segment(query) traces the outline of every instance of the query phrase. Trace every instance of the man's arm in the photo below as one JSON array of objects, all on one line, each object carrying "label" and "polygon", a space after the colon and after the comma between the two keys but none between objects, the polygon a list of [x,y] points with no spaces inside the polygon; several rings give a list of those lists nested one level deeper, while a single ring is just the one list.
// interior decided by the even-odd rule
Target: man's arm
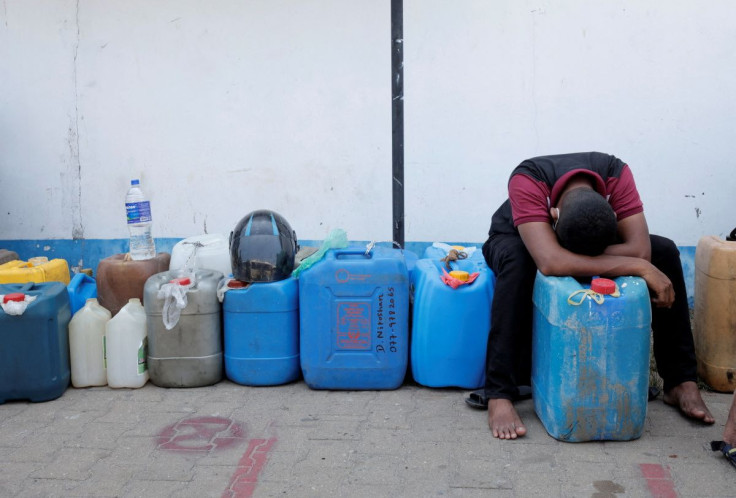
[{"label": "man's arm", "polygon": [[603,252],[607,255],[628,256],[643,259],[647,261],[651,261],[651,245],[647,223],[643,212],[628,217],[617,222],[618,235],[621,242],[610,246]]},{"label": "man's arm", "polygon": [[[540,272],[549,276],[567,276],[588,277],[597,275],[611,277],[632,275],[642,277],[652,292],[652,302],[659,307],[670,307],[674,300],[674,290],[670,280],[647,260],[641,257],[613,254],[603,254],[599,256],[590,256],[580,255],[567,250],[560,246],[556,236],[550,225],[545,222],[531,222],[518,225],[519,232],[526,247]],[[631,249],[637,245],[627,246],[625,241],[621,246]]]}]

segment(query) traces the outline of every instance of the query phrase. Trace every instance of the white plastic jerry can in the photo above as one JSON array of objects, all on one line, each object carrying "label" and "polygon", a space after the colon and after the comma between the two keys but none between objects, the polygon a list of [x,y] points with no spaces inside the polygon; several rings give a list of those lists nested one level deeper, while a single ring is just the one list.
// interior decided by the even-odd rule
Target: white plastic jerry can
[{"label": "white plastic jerry can", "polygon": [[146,360],[147,350],[146,314],[139,298],[133,298],[106,324],[105,343],[105,353],[108,385],[113,388],[139,388],[145,385],[149,378]]},{"label": "white plastic jerry can", "polygon": [[77,388],[92,386],[103,386],[107,384],[107,375],[105,365],[104,339],[107,322],[111,319],[111,313],[99,304],[96,298],[86,299],[85,305],[73,317],[69,325],[69,339],[71,370],[71,381],[73,386]]}]

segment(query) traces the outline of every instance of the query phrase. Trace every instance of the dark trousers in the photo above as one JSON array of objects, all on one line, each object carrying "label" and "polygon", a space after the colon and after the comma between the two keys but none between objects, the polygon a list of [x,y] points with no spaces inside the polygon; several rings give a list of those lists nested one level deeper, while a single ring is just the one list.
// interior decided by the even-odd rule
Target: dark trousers
[{"label": "dark trousers", "polygon": [[[495,273],[496,279],[491,313],[491,327],[487,347],[485,392],[490,399],[514,399],[519,395],[517,386],[530,384],[533,303],[532,298],[534,282],[537,269],[534,262],[518,234],[494,234],[484,244],[483,253],[488,265]],[[670,239],[650,234],[652,264],[669,277],[674,287],[675,297],[674,305],[670,309],[652,307],[653,350],[659,374],[664,379],[664,390],[668,391],[683,382],[696,380],[696,364],[685,284],[678,249]]]}]

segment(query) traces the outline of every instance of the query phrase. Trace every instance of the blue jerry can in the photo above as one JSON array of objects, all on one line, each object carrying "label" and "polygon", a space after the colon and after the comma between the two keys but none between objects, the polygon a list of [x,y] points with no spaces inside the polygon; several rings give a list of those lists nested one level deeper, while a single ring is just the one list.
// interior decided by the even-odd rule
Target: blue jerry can
[{"label": "blue jerry can", "polygon": [[533,298],[534,307],[533,324],[532,395],[536,412],[549,434],[559,440],[576,442],[594,440],[629,440],[638,438],[642,434],[646,416],[649,376],[651,307],[647,286],[643,279],[636,277],[619,277],[613,280],[621,296],[603,295],[591,291],[608,292],[604,287],[614,285],[610,279],[595,279],[584,284],[572,277],[547,277],[538,272],[536,277]]},{"label": "blue jerry can", "polygon": [[6,296],[13,294],[35,297],[21,315],[9,315],[0,308],[0,404],[10,400],[26,399],[35,402],[52,400],[62,395],[70,383],[70,371],[68,327],[71,317],[69,296],[65,284],[60,282],[0,284],[0,295]]},{"label": "blue jerry can", "polygon": [[433,259],[420,259],[414,269],[413,284],[413,302],[411,348],[411,364],[413,377],[417,383],[430,387],[459,387],[473,390],[484,385],[487,342],[490,328],[491,308],[495,276],[483,260],[461,260],[452,263],[451,269],[480,274],[472,283],[453,289],[441,280],[444,263]]},{"label": "blue jerry can", "polygon": [[345,389],[349,390],[396,389],[403,383],[408,363],[409,278],[404,253],[399,249],[376,248],[367,253],[364,248],[329,249],[324,259],[302,274],[299,279],[301,366],[305,381],[312,389]]},{"label": "blue jerry can", "polygon": [[67,286],[67,289],[69,294],[72,316],[83,307],[88,299],[97,297],[97,289],[96,280],[92,277],[83,273],[76,273]]},{"label": "blue jerry can", "polygon": [[234,382],[245,385],[256,386],[279,385],[297,380],[300,375],[298,282],[293,277],[278,281],[246,284],[240,288],[232,288],[225,293],[223,305],[224,319],[224,347],[226,376]]}]

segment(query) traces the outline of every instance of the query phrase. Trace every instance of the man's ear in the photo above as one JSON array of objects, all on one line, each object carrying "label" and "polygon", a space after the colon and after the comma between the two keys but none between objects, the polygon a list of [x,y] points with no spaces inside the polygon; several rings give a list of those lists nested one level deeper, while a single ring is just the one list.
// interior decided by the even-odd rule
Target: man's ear
[{"label": "man's ear", "polygon": [[552,217],[553,223],[558,221],[559,215],[559,208],[553,207],[551,207],[550,210],[550,216]]}]

